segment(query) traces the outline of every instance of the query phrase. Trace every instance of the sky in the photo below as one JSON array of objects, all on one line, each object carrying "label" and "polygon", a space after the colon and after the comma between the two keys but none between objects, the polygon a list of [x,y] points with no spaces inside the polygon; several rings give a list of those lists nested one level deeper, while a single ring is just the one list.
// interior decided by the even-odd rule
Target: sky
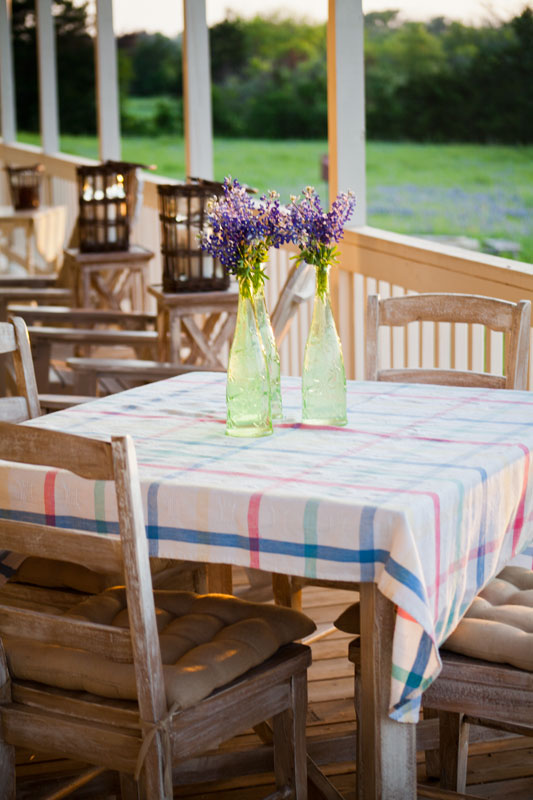
[{"label": "sky", "polygon": [[[487,20],[505,20],[521,12],[525,6],[533,4],[530,0],[499,0],[363,0],[364,13],[394,8],[399,9],[403,18],[424,20],[439,16],[460,20],[466,23],[477,24]],[[160,31],[169,36],[174,36],[183,29],[182,0],[113,0],[115,31],[119,34],[141,30],[151,32]],[[324,21],[327,16],[328,0],[206,0],[208,24],[211,25],[224,19],[227,8],[245,17],[260,13],[264,14],[280,10],[287,14],[306,18],[313,21]]]}]

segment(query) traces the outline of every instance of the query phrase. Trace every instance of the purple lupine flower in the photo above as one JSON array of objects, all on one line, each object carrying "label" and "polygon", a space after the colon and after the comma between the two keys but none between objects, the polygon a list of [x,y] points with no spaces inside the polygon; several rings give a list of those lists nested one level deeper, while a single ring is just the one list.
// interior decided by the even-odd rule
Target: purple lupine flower
[{"label": "purple lupine flower", "polygon": [[212,256],[219,259],[228,271],[238,277],[249,277],[259,281],[265,278],[261,265],[266,261],[269,247],[277,248],[292,239],[292,231],[290,217],[280,205],[278,193],[274,192],[262,196],[258,202],[253,200],[242,185],[236,180],[226,177],[224,181],[224,195],[219,198],[213,198],[207,205],[207,225],[201,235],[200,243],[202,248]]},{"label": "purple lupine flower", "polygon": [[292,242],[298,245],[300,252],[297,262],[305,261],[316,266],[325,267],[335,262],[337,255],[336,243],[343,237],[345,224],[353,213],[356,202],[354,192],[340,193],[333,203],[329,212],[323,210],[320,200],[313,187],[307,186],[303,193],[303,198],[291,197],[291,202],[288,208],[292,227]]}]

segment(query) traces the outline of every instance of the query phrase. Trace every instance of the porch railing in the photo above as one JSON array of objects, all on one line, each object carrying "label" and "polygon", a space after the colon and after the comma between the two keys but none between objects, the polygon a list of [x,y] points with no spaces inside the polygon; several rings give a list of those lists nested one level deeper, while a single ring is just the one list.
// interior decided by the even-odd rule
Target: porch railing
[{"label": "porch railing", "polygon": [[[364,378],[364,312],[367,294],[377,291],[384,297],[416,292],[440,291],[480,294],[514,301],[533,298],[533,265],[492,256],[475,253],[368,227],[347,230],[341,246],[340,266],[332,272],[332,288],[339,331],[342,340],[348,378]],[[396,329],[382,336],[380,343],[380,357],[384,366],[434,366],[501,372],[503,353],[502,334],[488,333],[478,326],[413,323],[406,332]],[[69,237],[77,215],[76,165],[91,161],[66,155],[44,155],[40,149],[26,145],[0,145],[0,162],[22,165],[40,162],[46,167],[44,201],[50,204],[65,204],[68,210],[67,234]],[[161,270],[157,189],[157,183],[166,180],[153,176],[146,176],[143,208],[131,240],[154,251],[156,255],[151,265],[150,279],[154,283],[161,282]],[[310,321],[311,303],[303,305],[281,348],[282,370],[285,374],[300,374],[306,337]],[[267,289],[267,301],[272,309],[290,266],[290,250],[272,252]],[[0,184],[0,204],[9,203],[7,181],[4,174]],[[530,386],[533,378],[533,368],[530,362]]]}]

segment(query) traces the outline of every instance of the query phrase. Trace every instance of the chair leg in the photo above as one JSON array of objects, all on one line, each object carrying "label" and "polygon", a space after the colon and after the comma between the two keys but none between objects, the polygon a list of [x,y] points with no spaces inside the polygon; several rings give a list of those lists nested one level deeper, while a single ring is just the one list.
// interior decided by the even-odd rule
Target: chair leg
[{"label": "chair leg", "polygon": [[272,585],[274,597],[276,605],[284,606],[302,611],[302,598],[301,587],[291,576],[272,573]]},{"label": "chair leg", "polygon": [[[431,750],[426,750],[425,755],[426,777],[429,778],[440,779],[441,770],[440,753],[439,748]],[[436,709],[427,708],[423,707],[423,720],[438,718],[439,715]]]},{"label": "chair leg", "polygon": [[141,800],[140,789],[139,785],[134,779],[132,775],[125,773],[120,773],[119,776],[120,782],[121,796],[122,800]]},{"label": "chair leg", "polygon": [[306,721],[307,697],[307,681],[305,672],[293,676],[291,680],[291,708],[273,717],[274,753],[274,763],[276,786],[279,791],[288,785],[293,789],[295,800],[307,800],[307,778],[305,729]]},{"label": "chair leg", "polygon": [[[0,786],[2,790],[2,797],[5,800],[15,800],[15,750],[13,746],[6,743],[0,739]],[[11,702],[11,691],[9,675],[3,646],[0,640],[0,705]]]},{"label": "chair leg", "polygon": [[463,713],[439,712],[440,748],[440,771],[442,788],[464,793],[466,788],[466,781],[469,733],[470,724],[464,721]]}]

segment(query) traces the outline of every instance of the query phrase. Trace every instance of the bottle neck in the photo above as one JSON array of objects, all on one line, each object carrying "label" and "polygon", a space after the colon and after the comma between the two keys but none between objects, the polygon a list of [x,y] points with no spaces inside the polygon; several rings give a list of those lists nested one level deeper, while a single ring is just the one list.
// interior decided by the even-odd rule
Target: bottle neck
[{"label": "bottle neck", "polygon": [[329,295],[329,265],[321,266],[315,266],[316,282],[316,292],[317,296],[325,300]]}]

